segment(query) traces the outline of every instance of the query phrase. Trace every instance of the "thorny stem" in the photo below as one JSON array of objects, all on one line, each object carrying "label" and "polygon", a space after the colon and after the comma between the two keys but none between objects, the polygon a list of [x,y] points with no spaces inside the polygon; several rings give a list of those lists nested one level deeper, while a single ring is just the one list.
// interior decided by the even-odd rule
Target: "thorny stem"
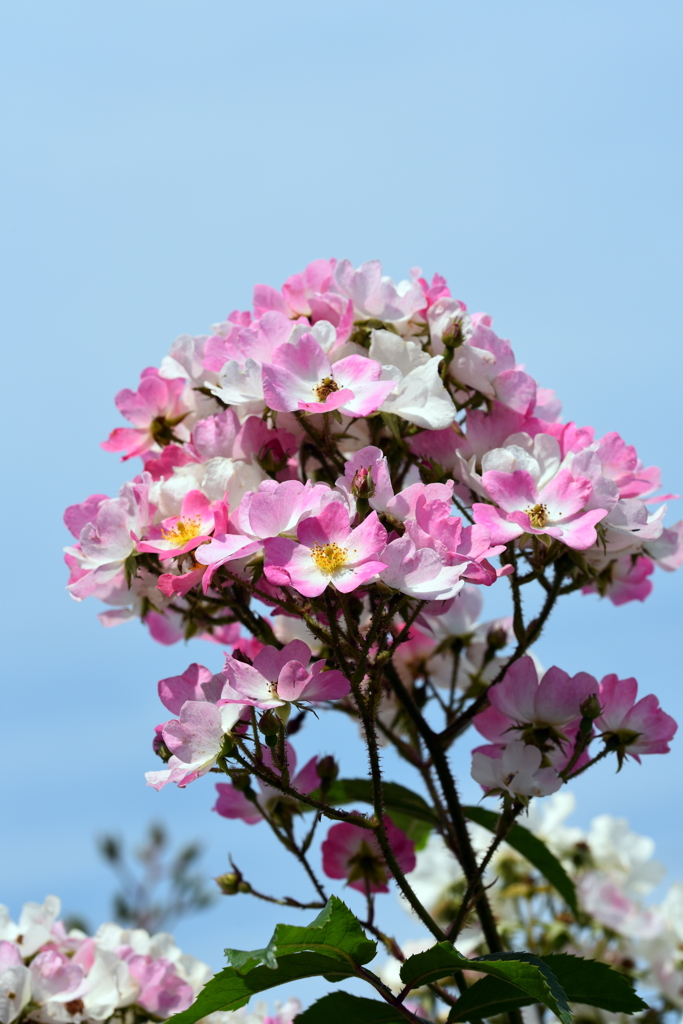
[{"label": "thorny stem", "polygon": [[[558,598],[565,573],[557,564],[554,568],[554,579],[547,592],[546,598],[539,614],[524,630],[515,650],[489,685],[488,690],[475,700],[465,711],[440,734],[440,740],[446,746],[451,744],[470,724],[475,715],[484,710],[489,704],[487,692],[502,680],[509,667],[523,656],[539,637]],[[518,583],[514,581],[514,574],[510,577],[514,601],[518,592]]]}]

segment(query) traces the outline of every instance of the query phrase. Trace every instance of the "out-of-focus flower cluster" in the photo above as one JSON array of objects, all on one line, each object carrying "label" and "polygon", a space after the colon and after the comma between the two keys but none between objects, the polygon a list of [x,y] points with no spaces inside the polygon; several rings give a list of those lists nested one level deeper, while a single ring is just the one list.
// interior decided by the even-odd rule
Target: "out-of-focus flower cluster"
[{"label": "out-of-focus flower cluster", "polygon": [[[16,1021],[33,1021],[42,1024],[75,1024],[92,1021],[118,1021],[133,1024],[166,1018],[189,1007],[213,973],[207,965],[179,949],[170,934],[162,932],[152,935],[140,928],[127,930],[113,923],[103,924],[91,938],[79,929],[67,930],[60,919],[60,900],[49,895],[43,904],[25,903],[16,924],[11,918],[7,907],[0,905],[0,1024],[12,1024]],[[271,1017],[264,1009],[216,1013],[204,1019],[211,1024],[290,1024],[301,1006],[296,1000],[291,1000]]]},{"label": "out-of-focus flower cluster", "polygon": [[[554,852],[576,885],[579,914],[575,914],[541,875],[517,852],[505,843],[496,851],[484,875],[501,934],[513,949],[522,948],[541,956],[561,952],[607,963],[632,979],[650,1004],[646,1019],[656,1021],[669,1019],[668,1014],[683,1011],[683,883],[674,881],[657,904],[646,899],[663,880],[664,867],[653,859],[654,840],[631,832],[627,821],[604,814],[594,818],[588,831],[564,823],[576,806],[573,794],[565,790],[542,804],[532,806],[527,825]],[[467,885],[460,866],[441,840],[434,837],[417,856],[417,866],[409,878],[415,891],[439,922],[449,923]],[[458,941],[458,948],[468,956],[477,956],[487,950],[477,920],[472,916]],[[591,1008],[575,1006],[578,1019],[600,1022],[632,1019]],[[398,961],[387,961],[380,973],[387,984],[398,991],[401,986]],[[483,854],[490,843],[490,833],[472,824],[471,830],[475,847]],[[417,940],[403,944],[404,953],[417,952],[430,945],[429,940]],[[419,1009],[431,1019],[432,998],[424,988]],[[535,1020],[535,1010],[524,1011],[525,1020]]]}]

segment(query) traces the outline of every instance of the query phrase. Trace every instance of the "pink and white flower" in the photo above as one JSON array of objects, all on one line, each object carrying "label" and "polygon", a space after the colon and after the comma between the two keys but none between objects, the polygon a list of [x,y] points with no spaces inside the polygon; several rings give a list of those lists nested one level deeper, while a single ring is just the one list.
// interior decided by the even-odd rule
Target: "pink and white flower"
[{"label": "pink and white flower", "polygon": [[669,751],[669,744],[678,729],[677,722],[660,708],[658,699],[652,694],[637,700],[638,683],[634,678],[620,680],[615,673],[604,677],[600,684],[599,698],[603,713],[595,721],[595,725],[610,748],[616,750],[620,763],[629,755],[639,762],[641,754],[665,753]]},{"label": "pink and white flower", "polygon": [[238,723],[245,704],[225,703],[219,707],[207,701],[187,700],[181,708],[178,719],[172,719],[162,727],[162,737],[166,747],[173,753],[165,770],[146,772],[147,784],[158,790],[172,782],[182,788],[208,772],[222,752],[226,738]]},{"label": "pink and white flower", "polygon": [[326,660],[315,661],[308,669],[312,651],[304,641],[294,639],[280,650],[270,646],[263,647],[255,657],[252,666],[227,654],[223,672],[227,682],[222,691],[220,703],[227,701],[253,706],[266,710],[270,708],[284,708],[292,702],[334,700],[346,696],[350,691],[350,683],[339,670],[325,671]]},{"label": "pink and white flower", "polygon": [[163,558],[178,557],[194,549],[208,540],[217,524],[226,528],[227,513],[224,507],[220,509],[220,515],[218,519],[208,499],[198,490],[188,492],[183,499],[180,515],[164,519],[160,524],[149,529],[144,540],[138,542],[138,551],[158,554]]},{"label": "pink and white flower", "polygon": [[495,793],[506,792],[524,801],[533,796],[544,796],[555,792],[561,787],[562,781],[553,767],[542,767],[542,752],[535,746],[525,744],[520,740],[514,740],[503,749],[495,746],[479,748],[472,753],[471,775],[484,789]]},{"label": "pink and white flower", "polygon": [[531,475],[523,469],[508,473],[491,470],[481,476],[487,492],[498,507],[480,503],[473,504],[475,522],[489,529],[492,543],[506,544],[525,533],[538,536],[544,534],[577,550],[584,550],[592,546],[597,540],[595,525],[607,516],[609,510],[600,508],[584,511],[592,491],[591,481],[586,477],[574,477],[569,470],[562,469],[543,487],[538,488]]},{"label": "pink and white flower", "polygon": [[182,401],[187,379],[182,377],[171,380],[162,378],[156,368],[147,368],[142,373],[138,391],[134,392],[129,389],[120,390],[115,399],[115,403],[120,412],[133,424],[133,428],[116,428],[100,446],[108,451],[124,451],[124,460],[151,450],[158,451],[170,442],[189,439],[189,431],[181,425],[190,408]]},{"label": "pink and white flower", "polygon": [[270,583],[279,586],[291,586],[304,596],[310,597],[319,596],[331,583],[339,591],[347,593],[372,580],[385,568],[387,563],[379,559],[386,543],[386,531],[379,521],[376,512],[372,512],[358,527],[351,529],[347,508],[338,502],[332,502],[323,508],[320,514],[303,519],[297,527],[297,542],[279,537],[266,540],[264,572]]},{"label": "pink and white flower", "polygon": [[265,363],[262,368],[264,398],[269,408],[281,412],[301,410],[311,413],[324,413],[338,410],[352,417],[369,415],[378,409],[386,397],[396,386],[394,381],[380,380],[382,369],[379,363],[360,355],[350,355],[333,364],[311,333],[305,333],[296,344],[285,344],[275,350],[271,363]]}]

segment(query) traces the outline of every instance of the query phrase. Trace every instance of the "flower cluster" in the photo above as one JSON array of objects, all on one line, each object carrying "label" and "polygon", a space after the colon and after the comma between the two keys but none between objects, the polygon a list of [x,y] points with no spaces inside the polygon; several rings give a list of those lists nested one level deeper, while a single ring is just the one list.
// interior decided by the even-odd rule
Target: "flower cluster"
[{"label": "flower cluster", "polygon": [[[429,284],[418,269],[396,285],[374,260],[355,270],[348,261],[318,260],[277,289],[257,285],[251,312],[234,311],[207,336],[178,338],[158,367],[144,369],[137,391],[120,391],[115,404],[131,426],[115,428],[103,447],[143,463],[114,499],[98,493],[66,510],[65,520],[76,541],[66,554],[72,598],[96,597],[110,607],[99,616],[106,626],[138,617],[161,644],[198,637],[226,647],[220,671],[193,662],[183,674],[160,680],[159,697],[172,718],[157,725],[152,748],[165,764],[146,778],[155,790],[218,774],[216,813],[254,825],[262,821],[303,868],[314,890],[313,902],[261,893],[236,865],[217,881],[225,895],[248,894],[271,903],[322,910],[322,916],[351,913],[330,901],[314,860],[316,832],[324,818],[332,823],[319,848],[322,873],[360,893],[367,906],[366,928],[392,950],[399,948],[375,923],[375,896],[395,884],[433,936],[466,949],[473,910],[480,941],[494,954],[506,949],[482,877],[532,798],[549,794],[612,753],[620,770],[627,759],[667,752],[677,726],[652,694],[639,698],[636,680],[541,669],[530,653],[558,602],[570,593],[599,594],[617,605],[648,597],[655,564],[670,572],[683,563],[683,522],[667,527],[658,469],[645,466],[621,436],[561,421],[559,400],[519,365],[509,342],[497,336],[488,315],[469,312],[437,274]],[[367,746],[369,778],[343,778],[333,755],[311,757],[301,768],[292,741],[299,729],[326,713],[354,718]],[[434,831],[463,869],[461,902],[442,926],[421,902],[412,883],[416,854]],[[473,726],[487,742],[472,752],[472,776],[497,803],[493,838],[479,863],[453,773],[449,748]],[[380,747],[389,745],[418,776],[422,795],[385,779]],[[493,585],[510,593],[510,615],[482,622],[483,595]],[[236,952],[239,972],[274,963],[271,947],[253,956]]]},{"label": "flower cluster", "polygon": [[[0,1023],[5,1024],[26,1020],[49,1024],[61,1024],[119,1019],[134,1022],[165,1018],[188,1007],[213,974],[209,966],[178,949],[171,935],[164,933],[152,935],[140,928],[126,930],[113,923],[103,924],[91,938],[77,928],[67,931],[60,917],[60,900],[49,895],[43,904],[26,903],[16,924],[5,906],[0,906]],[[243,1017],[243,1024],[289,1024],[300,1007],[295,1000],[274,1017],[254,1016]],[[207,1018],[213,1024],[240,1024],[241,1014],[219,1013]]]},{"label": "flower cluster", "polygon": [[[580,913],[575,916],[526,860],[506,843],[496,851],[485,875],[502,933],[511,941],[541,956],[557,952],[598,959],[616,968],[645,988],[650,1005],[648,1020],[665,1020],[672,1011],[683,1011],[683,882],[673,882],[657,905],[645,901],[664,878],[664,866],[653,859],[654,841],[631,831],[627,821],[604,814],[594,818],[588,831],[565,823],[575,807],[575,795],[565,790],[544,802],[542,814],[532,809],[528,826],[548,845],[575,883]],[[437,919],[446,921],[466,882],[458,863],[441,842],[434,838],[417,856],[417,865],[410,878],[415,890]],[[475,921],[470,922],[457,945],[470,957],[484,952],[483,934]],[[616,1017],[587,1006],[575,1007],[580,1019],[605,1024]],[[397,960],[386,961],[380,975],[396,991],[401,989]],[[432,1019],[433,1004],[428,989],[422,989],[415,1010]],[[476,849],[485,852],[491,837],[482,828],[471,826]],[[429,944],[417,939],[403,944],[403,952],[419,952]]]},{"label": "flower cluster", "polygon": [[[667,753],[678,724],[661,709],[654,694],[638,700],[636,679],[619,680],[613,673],[599,682],[584,671],[572,677],[557,667],[550,668],[539,681],[536,663],[529,655],[510,665],[498,686],[490,690],[490,706],[474,718],[474,726],[492,744],[473,750],[472,775],[485,789],[508,793],[522,799],[554,793],[571,774],[577,774],[608,752],[615,752],[621,765],[627,756],[639,761],[641,754]],[[601,752],[590,757],[590,743],[599,738],[603,744]]]},{"label": "flower cluster", "polygon": [[[493,332],[490,316],[469,313],[437,275],[429,287],[418,271],[396,286],[373,261],[355,271],[347,261],[321,260],[289,279],[280,292],[260,285],[254,291],[254,313],[234,312],[208,336],[178,338],[158,369],[145,368],[137,391],[120,391],[115,404],[133,426],[115,429],[103,447],[143,459],[143,471],[113,498],[98,494],[67,510],[66,521],[77,542],[66,552],[73,598],[97,597],[113,607],[101,616],[107,626],[140,615],[157,641],[171,643],[187,630],[223,641],[220,629],[197,598],[199,593],[215,595],[226,581],[221,566],[245,581],[264,570],[261,589],[292,588],[302,596],[316,596],[331,585],[347,594],[375,582],[427,600],[448,600],[465,581],[488,584],[497,577],[487,560],[515,540],[523,552],[541,543],[547,551],[579,551],[584,589],[597,589],[617,603],[648,595],[654,563],[673,570],[683,559],[683,527],[664,528],[662,507],[654,514],[647,508],[660,481],[657,469],[643,467],[634,450],[614,432],[596,440],[592,429],[559,422],[559,401],[518,367],[511,346]],[[454,495],[472,525],[452,515]],[[398,475],[395,468],[397,448],[410,456]]]}]

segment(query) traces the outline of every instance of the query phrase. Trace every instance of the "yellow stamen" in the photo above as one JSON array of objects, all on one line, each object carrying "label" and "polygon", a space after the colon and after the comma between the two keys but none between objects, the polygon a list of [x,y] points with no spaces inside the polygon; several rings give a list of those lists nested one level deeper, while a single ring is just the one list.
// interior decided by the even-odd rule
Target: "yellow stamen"
[{"label": "yellow stamen", "polygon": [[312,549],[311,556],[318,568],[324,573],[331,575],[344,566],[347,560],[348,549],[340,547],[336,542],[323,545],[315,544]]},{"label": "yellow stamen", "polygon": [[161,531],[163,539],[172,543],[174,546],[181,547],[199,535],[202,526],[202,522],[200,517],[179,519],[174,528],[170,529],[166,529],[162,527]]},{"label": "yellow stamen", "polygon": [[545,527],[549,521],[548,510],[545,504],[538,503],[532,507],[527,508],[525,511],[528,516],[533,527],[539,529]]},{"label": "yellow stamen", "polygon": [[340,387],[334,379],[330,377],[326,377],[322,381],[314,390],[320,403],[325,402],[329,395],[340,390]]}]

